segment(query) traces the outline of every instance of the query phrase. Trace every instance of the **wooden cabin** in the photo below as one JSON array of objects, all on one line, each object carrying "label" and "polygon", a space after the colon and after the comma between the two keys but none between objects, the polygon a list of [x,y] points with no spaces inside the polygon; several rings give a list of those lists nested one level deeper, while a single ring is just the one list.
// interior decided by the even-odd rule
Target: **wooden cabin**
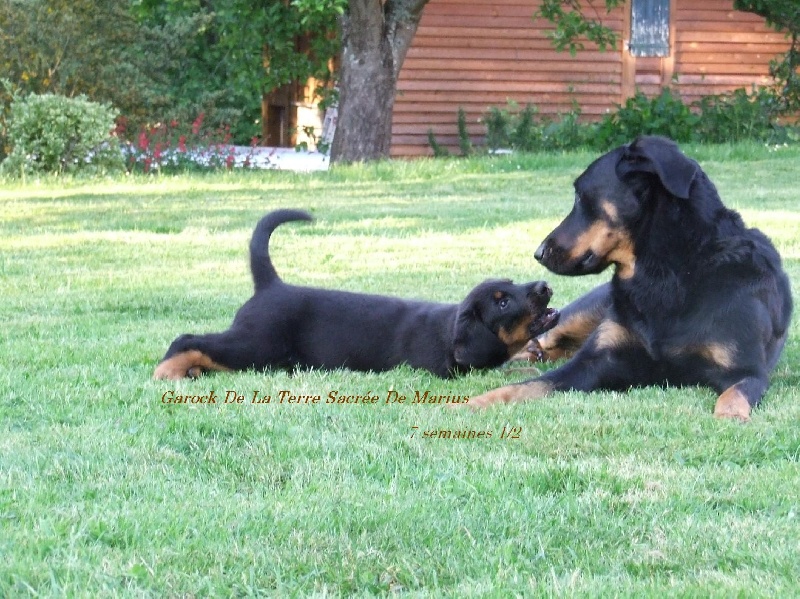
[{"label": "wooden cabin", "polygon": [[733,0],[627,0],[624,7],[607,14],[603,0],[593,0],[603,23],[620,33],[621,48],[601,52],[589,45],[575,56],[555,51],[545,32],[552,26],[546,21],[532,21],[539,0],[429,0],[399,78],[393,118],[392,156],[418,156],[431,154],[427,131],[432,130],[440,144],[457,151],[456,117],[459,106],[464,108],[474,142],[480,142],[486,130],[479,121],[490,106],[505,107],[510,99],[520,105],[534,104],[542,114],[555,115],[569,111],[576,101],[586,119],[596,119],[621,104],[638,89],[649,95],[657,95],[664,86],[672,86],[686,102],[743,87],[770,84],[769,61],[790,48],[785,36],[767,27],[762,17],[733,10]]}]

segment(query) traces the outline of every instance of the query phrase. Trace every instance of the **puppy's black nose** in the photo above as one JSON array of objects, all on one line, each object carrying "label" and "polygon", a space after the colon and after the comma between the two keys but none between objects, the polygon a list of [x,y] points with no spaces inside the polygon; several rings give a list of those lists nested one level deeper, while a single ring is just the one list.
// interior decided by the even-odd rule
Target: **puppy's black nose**
[{"label": "puppy's black nose", "polygon": [[537,261],[541,262],[544,256],[546,249],[547,244],[547,240],[543,241],[545,242],[542,242],[535,252],[534,256]]},{"label": "puppy's black nose", "polygon": [[545,303],[549,301],[553,294],[552,290],[548,284],[544,281],[540,281],[535,283],[528,293],[533,295],[537,300],[543,300]]},{"label": "puppy's black nose", "polygon": [[553,293],[550,288],[546,282],[541,281],[536,284],[534,289],[536,293],[540,295],[545,295]]}]

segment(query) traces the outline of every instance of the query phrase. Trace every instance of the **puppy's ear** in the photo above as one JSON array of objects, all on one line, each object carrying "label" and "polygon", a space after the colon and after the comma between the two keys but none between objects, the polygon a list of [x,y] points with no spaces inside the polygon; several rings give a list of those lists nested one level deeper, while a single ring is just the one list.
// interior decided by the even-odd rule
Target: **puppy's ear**
[{"label": "puppy's ear", "polygon": [[681,153],[677,145],[669,139],[651,136],[643,136],[638,138],[624,149],[623,153],[616,166],[617,176],[622,179],[633,174],[642,173],[648,173],[657,176],[661,183],[668,192],[681,199],[688,199],[691,186],[700,171],[700,166],[693,160]]},{"label": "puppy's ear", "polygon": [[458,365],[466,367],[487,367],[498,366],[508,359],[508,350],[505,344],[486,326],[475,308],[462,306],[456,319],[454,339],[454,357]]}]

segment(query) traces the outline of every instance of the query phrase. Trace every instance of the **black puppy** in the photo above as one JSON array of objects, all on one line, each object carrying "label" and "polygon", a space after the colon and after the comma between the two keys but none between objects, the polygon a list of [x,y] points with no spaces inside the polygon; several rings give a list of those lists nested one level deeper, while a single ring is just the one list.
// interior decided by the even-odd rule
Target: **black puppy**
[{"label": "black puppy", "polygon": [[295,210],[278,210],[263,217],[256,227],[250,245],[250,259],[256,294],[238,311],[230,329],[222,333],[199,335],[182,335],[173,342],[153,375],[157,379],[174,379],[197,376],[205,371],[277,368],[347,368],[364,371],[382,371],[405,364],[445,377],[474,368],[496,367],[510,358],[534,336],[553,325],[557,319],[557,311],[546,308],[552,292],[543,281],[518,286],[507,280],[488,280],[477,286],[460,305],[408,301],[396,298],[288,285],[280,280],[269,258],[268,243],[273,230],[284,222],[313,219],[308,213]]},{"label": "black puppy", "polygon": [[696,162],[683,155],[674,143],[663,138],[642,137],[595,160],[575,182],[575,202],[571,212],[537,249],[534,257],[553,272],[565,275],[597,274],[612,264],[615,271],[611,283],[601,286],[562,310],[558,326],[540,337],[534,349],[553,359],[575,354],[566,364],[521,384],[503,387],[469,400],[472,407],[542,397],[558,390],[626,390],[632,386],[659,385],[710,385],[719,395],[714,412],[715,416],[747,420],[768,387],[768,378],[785,344],[792,308],[790,286],[779,256],[769,239],[756,229],[746,229],[738,213],[724,207],[713,184]]}]

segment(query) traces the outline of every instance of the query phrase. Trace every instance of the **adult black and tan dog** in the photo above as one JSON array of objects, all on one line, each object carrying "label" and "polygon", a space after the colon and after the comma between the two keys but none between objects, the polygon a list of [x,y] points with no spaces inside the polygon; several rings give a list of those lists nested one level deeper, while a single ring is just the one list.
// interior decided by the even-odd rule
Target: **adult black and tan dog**
[{"label": "adult black and tan dog", "polygon": [[714,412],[715,416],[747,420],[768,386],[768,378],[784,346],[792,308],[791,290],[777,251],[767,237],[758,230],[746,228],[738,213],[724,207],[715,187],[697,163],[683,154],[672,141],[656,137],[641,137],[629,144],[613,150],[593,162],[575,181],[575,203],[570,213],[536,250],[534,257],[555,274],[572,275],[598,273],[613,264],[613,279],[562,310],[558,325],[538,339],[542,353],[554,359],[575,354],[564,364],[535,379],[494,390],[469,400],[472,407],[537,398],[559,390],[619,390],[648,385],[705,385],[719,393]]},{"label": "adult black and tan dog", "polygon": [[206,371],[278,368],[346,368],[363,371],[385,371],[401,364],[428,370],[442,378],[470,370],[499,366],[522,348],[531,338],[554,324],[559,314],[546,306],[552,294],[546,283],[539,281],[517,286],[508,280],[488,280],[475,287],[461,304],[444,304],[289,285],[280,280],[271,262],[268,251],[269,239],[275,228],[286,222],[313,220],[308,213],[296,210],[279,210],[266,215],[256,226],[250,245],[250,263],[256,292],[237,313],[230,329],[221,333],[200,335],[182,334],[173,342],[153,374],[156,379],[175,379],[198,376]]}]

